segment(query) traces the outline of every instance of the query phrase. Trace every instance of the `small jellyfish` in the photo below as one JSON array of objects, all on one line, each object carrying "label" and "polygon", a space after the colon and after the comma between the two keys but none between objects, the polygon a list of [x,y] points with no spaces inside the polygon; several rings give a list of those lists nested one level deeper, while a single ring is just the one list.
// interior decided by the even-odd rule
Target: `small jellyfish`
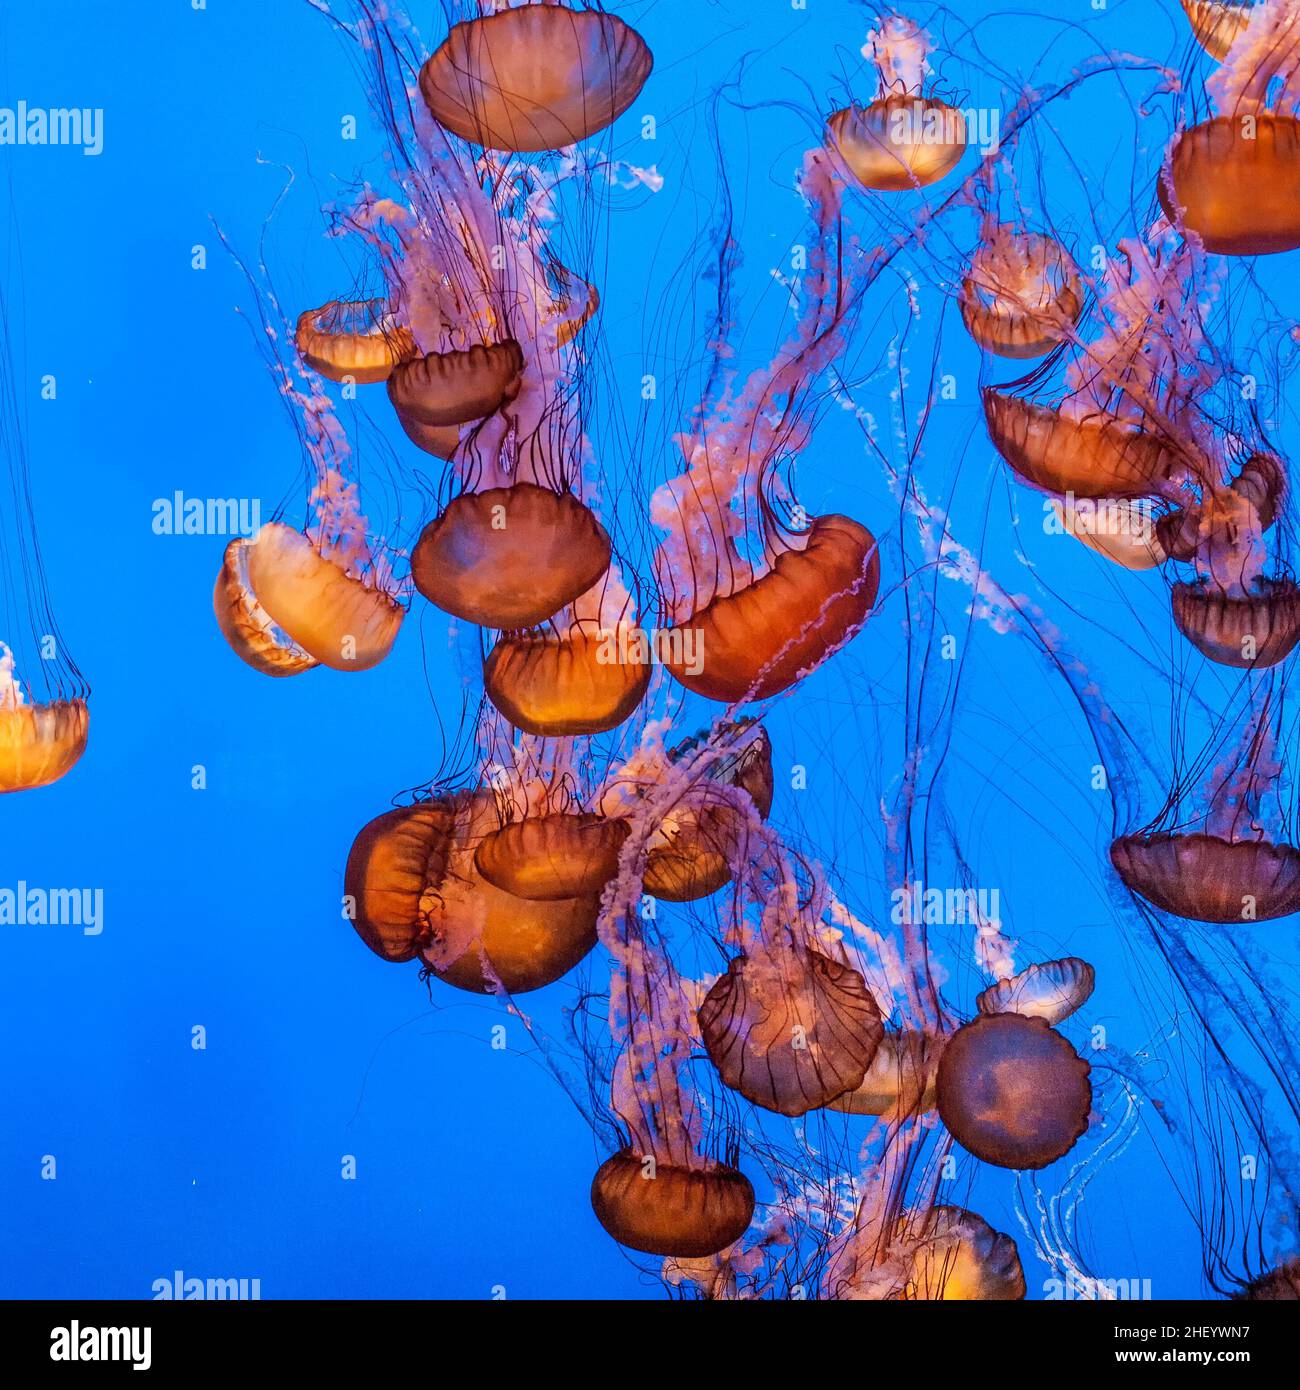
[{"label": "small jellyfish", "polygon": [[84,753],[88,737],[89,710],[83,698],[62,699],[34,704],[27,699],[15,673],[12,654],[8,646],[0,641],[0,794],[31,790],[50,785],[67,774]]},{"label": "small jellyfish", "polygon": [[845,1113],[897,1117],[930,1112],[937,1108],[936,1087],[938,1064],[946,1041],[942,1036],[912,1031],[884,1034],[860,1085],[830,1101],[828,1108]]},{"label": "small jellyfish", "polygon": [[338,383],[350,380],[358,384],[374,384],[385,381],[398,366],[416,353],[416,344],[409,330],[396,323],[383,300],[354,301],[331,301],[320,308],[304,312],[298,319],[295,340],[299,353],[308,366],[330,381]]},{"label": "small jellyfish", "polygon": [[702,1163],[698,1168],[669,1165],[626,1149],[606,1159],[597,1172],[591,1186],[591,1205],[602,1226],[620,1244],[653,1255],[698,1258],[718,1253],[740,1239],[751,1222],[755,1207],[755,1191],[745,1174],[725,1163]]},{"label": "small jellyfish", "polygon": [[878,68],[877,96],[865,108],[854,105],[834,113],[827,121],[828,144],[862,186],[876,191],[906,191],[932,184],[947,175],[960,161],[966,149],[966,128],[962,113],[936,97],[921,95],[930,44],[929,36],[913,22],[893,14],[870,34],[863,52]]},{"label": "small jellyfish", "polygon": [[526,733],[547,737],[568,737],[606,732],[625,722],[641,702],[650,683],[651,660],[636,658],[622,659],[626,644],[620,644],[618,626],[606,628],[596,620],[584,619],[566,622],[562,619],[543,628],[505,634],[496,641],[484,664],[484,684],[487,697],[512,725]]},{"label": "small jellyfish", "polygon": [[1160,540],[1160,522],[1166,518],[1154,519],[1150,503],[1144,500],[1126,499],[1096,499],[1094,505],[1088,506],[1092,499],[1076,499],[1069,506],[1058,499],[1052,499],[1051,507],[1062,531],[1112,562],[1133,571],[1141,571],[1161,565],[1170,557]]},{"label": "small jellyfish", "polygon": [[1058,1024],[1076,1012],[1092,995],[1095,985],[1094,966],[1079,958],[1067,957],[1056,961],[1031,964],[1026,970],[1000,981],[986,989],[977,997],[976,1004],[980,1015],[1017,1014],[1043,1020],[1050,1025]]},{"label": "small jellyfish", "polygon": [[954,1138],[976,1158],[997,1166],[1021,1170],[1041,1168],[1067,1154],[1087,1128],[1092,1096],[1089,1065],[1066,1039],[1040,1019],[1010,1013],[976,1018],[949,1037],[938,1067],[937,1096],[939,1116]]},{"label": "small jellyfish", "polygon": [[1044,355],[1064,339],[1066,327],[1077,322],[1083,310],[1083,292],[1076,267],[1061,246],[1049,237],[996,225],[988,227],[961,283],[959,305],[965,326],[981,348],[1006,358],[1028,359]]},{"label": "small jellyfish", "polygon": [[608,126],[635,101],[651,71],[654,59],[643,39],[621,19],[598,10],[576,10],[558,3],[525,3],[454,25],[443,43],[420,69],[419,87],[433,119],[466,140],[492,150],[534,152],[569,147]]},{"label": "small jellyfish", "polygon": [[1226,58],[1233,45],[1249,24],[1254,0],[1235,3],[1231,0],[1180,0],[1188,17],[1194,36],[1211,57],[1221,62]]},{"label": "small jellyfish", "polygon": [[419,592],[446,612],[484,627],[511,631],[536,627],[597,584],[610,565],[610,539],[589,508],[570,493],[558,493],[531,483],[518,484],[461,494],[424,529],[411,556],[412,577]]},{"label": "small jellyfish", "polygon": [[249,544],[246,538],[237,537],[228,544],[214,590],[214,610],[220,630],[235,653],[256,671],[275,677],[292,676],[317,667],[319,662],[275,624],[251,591],[248,573]]},{"label": "small jellyfish", "polygon": [[861,1085],[884,1032],[879,1010],[859,971],[806,947],[768,950],[760,944],[748,955],[737,956],[710,990],[699,1010],[699,1024],[706,1050],[724,1082],[757,1105],[790,1116],[802,1115]]},{"label": "small jellyfish", "polygon": [[536,815],[508,823],[484,837],[475,854],[475,868],[489,884],[521,898],[546,901],[599,894],[618,871],[619,855],[630,829],[627,822],[590,813],[570,812]]},{"label": "small jellyfish", "polygon": [[1011,1301],[1024,1299],[1027,1287],[1015,1239],[994,1229],[977,1214],[961,1208],[937,1205],[924,1216],[916,1233],[911,1232],[912,1222],[905,1219],[905,1227],[920,1240],[913,1253],[909,1277],[897,1296],[904,1301]]},{"label": "small jellyfish", "polygon": [[465,351],[434,352],[411,357],[397,366],[387,380],[389,397],[402,423],[436,430],[484,419],[515,399],[521,387],[524,354],[514,339],[491,345],[477,344]]},{"label": "small jellyfish", "polygon": [[401,962],[421,955],[434,976],[469,992],[494,993],[499,985],[512,994],[538,989],[564,976],[595,945],[599,898],[581,898],[542,902],[519,898],[487,883],[474,867],[477,848],[496,823],[495,803],[491,795],[459,793],[391,811],[370,822],[359,834],[350,853],[345,874],[345,895],[354,908],[353,924],[364,942],[383,959]]}]

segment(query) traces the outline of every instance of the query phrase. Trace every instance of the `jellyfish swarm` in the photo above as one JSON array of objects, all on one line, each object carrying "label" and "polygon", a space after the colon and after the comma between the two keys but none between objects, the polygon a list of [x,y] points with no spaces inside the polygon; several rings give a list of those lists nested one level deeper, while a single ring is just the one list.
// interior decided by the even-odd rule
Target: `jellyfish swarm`
[{"label": "jellyfish swarm", "polygon": [[1067,1154],[1087,1127],[1092,1095],[1089,1067],[1069,1042],[1040,1018],[1006,1013],[981,1017],[963,1026],[948,1039],[938,1066],[937,1097],[939,1116],[954,1138],[977,1158],[997,1166],[1022,1170],[1041,1168]]},{"label": "jellyfish swarm", "polygon": [[1077,271],[1067,253],[1052,238],[995,224],[986,225],[979,245],[962,280],[959,302],[965,328],[983,349],[1001,356],[1016,359],[1035,358],[1052,350],[1064,337],[1066,329],[1078,321],[1083,309],[1083,292]]},{"label": "jellyfish swarm", "polygon": [[[1222,65],[1209,79],[1206,87],[1220,114],[1180,133],[1173,141],[1158,183],[1159,198],[1168,218],[1196,235],[1209,253],[1252,256],[1300,248],[1300,122],[1296,114],[1297,68],[1300,64],[1300,11],[1291,0],[1273,0],[1252,7],[1224,55]],[[1235,23],[1227,18],[1211,32],[1218,41],[1230,37]]]},{"label": "jellyfish swarm", "polygon": [[[817,242],[803,287],[808,298],[793,337],[771,366],[754,373],[737,393],[726,380],[700,408],[692,432],[677,438],[688,469],[662,486],[652,500],[652,520],[669,534],[655,559],[674,624],[665,637],[665,665],[688,690],[727,704],[768,698],[790,687],[852,637],[869,614],[879,586],[879,564],[874,537],[858,522],[840,515],[816,516],[806,530],[794,532],[780,527],[763,493],[774,462],[797,455],[809,440],[808,387],[842,347],[846,308],[830,249],[838,234],[838,211],[842,190],[821,150],[805,156],[800,186],[817,222]],[[751,562],[741,553],[741,543],[754,541],[755,531],[761,553]]]},{"label": "jellyfish swarm", "polygon": [[853,105],[835,112],[827,121],[827,143],[855,179],[868,190],[905,191],[935,183],[957,167],[966,149],[965,123],[961,112],[935,97],[921,95],[924,79],[929,70],[930,37],[911,20],[890,14],[869,36],[862,53],[874,63],[878,76],[877,96],[865,108]]},{"label": "jellyfish swarm", "polygon": [[564,976],[595,944],[599,899],[592,897],[545,900],[521,898],[497,888],[480,875],[475,862],[480,844],[500,825],[492,793],[458,792],[387,812],[365,826],[352,846],[345,873],[345,896],[353,911],[353,926],[366,945],[385,960],[403,962],[422,957],[430,972],[444,982],[470,992],[493,993],[499,988],[511,994],[538,989]]},{"label": "jellyfish swarm", "polygon": [[633,103],[651,72],[654,60],[642,38],[621,19],[598,10],[579,10],[546,1],[526,3],[454,25],[446,39],[420,70],[419,87],[433,119],[465,140],[492,150],[534,152],[568,147],[607,127]]}]

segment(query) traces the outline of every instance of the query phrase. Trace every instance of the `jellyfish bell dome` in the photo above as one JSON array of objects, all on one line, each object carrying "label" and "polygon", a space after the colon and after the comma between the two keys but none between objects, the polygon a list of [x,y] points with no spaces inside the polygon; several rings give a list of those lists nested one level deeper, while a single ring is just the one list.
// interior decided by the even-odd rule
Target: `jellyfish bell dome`
[{"label": "jellyfish bell dome", "polygon": [[[744,818],[730,795],[718,788],[736,788],[748,795],[762,820],[770,814],[774,792],[770,739],[761,723],[737,720],[721,735],[733,749],[712,767],[703,783],[692,787],[659,826],[649,845],[642,886],[647,894],[663,901],[686,902],[706,897],[731,880],[733,858],[743,834]],[[699,739],[690,739],[670,752],[670,763],[699,747]]]},{"label": "jellyfish bell dome", "polygon": [[949,1036],[938,1066],[937,1097],[939,1116],[954,1138],[976,1158],[997,1166],[1021,1170],[1041,1168],[1067,1154],[1087,1127],[1092,1095],[1089,1066],[1066,1039],[1041,1020],[1012,1012],[977,1018]]},{"label": "jellyfish bell dome", "polygon": [[[733,594],[716,597],[669,633],[667,666],[683,687],[726,704],[765,699],[784,691],[851,639],[868,616],[879,587],[879,562],[875,540],[866,528],[847,517],[829,514],[813,519],[804,548],[782,551],[768,572]],[[673,632],[682,633],[681,641],[673,642]]]},{"label": "jellyfish bell dome", "polygon": [[912,1031],[884,1034],[859,1087],[838,1096],[828,1103],[828,1108],[845,1113],[876,1116],[921,1114],[935,1110],[937,1071],[945,1040],[942,1036]]},{"label": "jellyfish bell dome", "polygon": [[1098,499],[1138,499],[1160,494],[1165,485],[1184,470],[1172,453],[1152,435],[1104,413],[1076,416],[986,387],[983,396],[987,426],[995,448],[1016,473],[1033,486],[1058,495],[1073,493],[1076,497]]},{"label": "jellyfish bell dome", "polygon": [[1196,234],[1211,254],[1250,256],[1288,251],[1300,247],[1300,121],[1293,116],[1260,110],[1249,114],[1251,133],[1247,135],[1240,115],[1221,115],[1185,130],[1175,138],[1167,168],[1158,178],[1158,194],[1162,209],[1171,222]]},{"label": "jellyfish bell dome", "polygon": [[595,585],[608,569],[611,553],[609,537],[590,510],[570,493],[557,493],[527,482],[460,495],[424,530],[411,556],[412,577],[419,592],[446,612],[484,627],[513,631],[538,626]]},{"label": "jellyfish bell dome", "polygon": [[245,537],[235,537],[227,546],[214,590],[214,611],[220,630],[235,653],[253,669],[273,677],[288,677],[319,666],[319,662],[275,624],[251,590],[248,573],[249,546]]},{"label": "jellyfish bell dome", "polygon": [[395,367],[388,379],[388,395],[401,421],[432,429],[445,429],[485,418],[515,399],[522,385],[523,353],[517,341],[509,339],[493,345],[476,344],[467,350],[413,356]]},{"label": "jellyfish bell dome", "polygon": [[791,1117],[825,1106],[836,1097],[860,1087],[884,1032],[879,1010],[860,973],[809,948],[776,953],[765,950],[734,958],[700,1005],[698,1020],[705,1048],[724,1083],[757,1105]]},{"label": "jellyfish bell dome", "polygon": [[591,1187],[591,1205],[603,1228],[620,1244],[651,1255],[697,1258],[716,1254],[738,1241],[750,1225],[756,1205],[752,1184],[738,1169],[719,1162],[690,1168],[648,1160],[626,1148],[607,1159],[597,1171]]},{"label": "jellyfish bell dome", "polygon": [[894,93],[879,97],[864,107],[854,105],[832,113],[827,122],[827,141],[856,180],[865,188],[877,191],[906,191],[930,185],[942,179],[958,165],[966,150],[966,129],[963,114],[940,99],[913,94]]},{"label": "jellyfish bell dome", "polygon": [[50,785],[65,776],[77,763],[85,750],[88,738],[89,713],[86,700],[78,698],[39,703],[5,699],[0,686],[0,794],[32,790]]},{"label": "jellyfish bell dome", "polygon": [[1092,965],[1076,956],[1058,960],[1033,964],[1023,971],[1000,981],[981,992],[976,1002],[979,1013],[985,1015],[1013,1013],[1042,1020],[1052,1026],[1073,1015],[1092,995],[1095,985],[1095,972]]},{"label": "jellyfish bell dome", "polygon": [[385,381],[399,364],[416,353],[415,341],[409,330],[395,322],[383,300],[332,301],[317,309],[305,311],[298,319],[295,338],[298,351],[307,365],[327,379],[337,383],[351,380],[359,384],[375,384]]},{"label": "jellyfish bell dome", "polygon": [[460,443],[460,427],[426,425],[397,411],[397,418],[409,440],[424,452],[446,461],[452,460]]},{"label": "jellyfish bell dome", "polygon": [[1273,1270],[1253,1281],[1242,1291],[1233,1295],[1235,1300],[1256,1301],[1300,1301],[1300,1258],[1292,1258]]},{"label": "jellyfish bell dome", "polygon": [[1254,0],[1248,0],[1244,3],[1235,3],[1231,0],[1180,0],[1189,20],[1194,36],[1210,56],[1221,63],[1226,57],[1233,44],[1248,26]]},{"label": "jellyfish bell dome", "polygon": [[271,620],[307,653],[322,664],[343,671],[360,671],[377,665],[390,651],[404,616],[404,608],[390,594],[346,573],[340,565],[325,557],[308,536],[278,521],[265,524],[247,544],[247,580],[252,592]]},{"label": "jellyfish bell dome", "polygon": [[503,634],[495,643],[484,664],[484,685],[488,698],[513,726],[529,734],[547,737],[569,737],[607,732],[626,721],[642,701],[650,682],[651,664],[632,651],[619,649],[616,629],[604,629],[594,620],[586,619],[528,631]]},{"label": "jellyfish bell dome", "polygon": [[419,87],[430,113],[442,125],[467,141],[489,149],[510,152],[536,152],[569,147],[609,126],[637,98],[653,67],[653,58],[643,39],[621,19],[599,10],[579,10],[555,3],[527,3],[457,24],[419,72]]},{"label": "jellyfish bell dome", "polygon": [[909,1278],[897,1296],[902,1300],[989,1301],[1023,1300],[1027,1289],[1015,1239],[996,1230],[978,1215],[962,1208],[937,1205],[925,1216],[920,1228],[920,1240],[913,1254]]},{"label": "jellyfish bell dome", "polygon": [[978,249],[960,286],[959,305],[967,331],[984,350],[1012,359],[1030,359],[1044,355],[1066,338],[1065,325],[1076,323],[1083,312],[1083,292],[1078,273],[1069,257],[1055,240],[1036,233],[1015,233],[1009,228],[998,228]]},{"label": "jellyfish bell dome", "polygon": [[476,849],[496,822],[495,802],[489,794],[459,793],[383,814],[364,828],[352,847],[345,875],[345,894],[354,907],[354,925],[362,940],[385,960],[406,961],[421,956],[431,972],[446,983],[469,992],[495,993],[498,982],[511,995],[538,989],[564,976],[595,946],[599,898],[581,898],[542,902],[519,898],[488,883],[475,868]]},{"label": "jellyfish bell dome", "polygon": [[1148,570],[1162,564],[1170,557],[1162,541],[1161,524],[1167,517],[1154,518],[1149,500],[1141,499],[1096,499],[1095,508],[1085,517],[1079,500],[1069,507],[1059,499],[1053,499],[1051,505],[1063,531],[1113,563],[1134,571]]},{"label": "jellyfish bell dome", "polygon": [[630,829],[627,821],[586,813],[567,813],[532,816],[508,823],[484,837],[475,853],[475,867],[487,882],[517,897],[542,901],[598,895],[618,873],[619,855]]},{"label": "jellyfish bell dome", "polygon": [[1156,907],[1190,920],[1225,924],[1282,917],[1300,909],[1300,851],[1287,844],[1276,844],[1266,840],[1228,840],[1212,834],[1141,833],[1118,838],[1111,846],[1109,858],[1124,884]]},{"label": "jellyfish bell dome", "polygon": [[1241,595],[1226,592],[1212,582],[1180,583],[1173,587],[1171,597],[1174,620],[1181,633],[1209,659],[1238,668],[1269,668],[1286,659],[1300,640],[1300,590],[1290,579],[1260,577]]}]

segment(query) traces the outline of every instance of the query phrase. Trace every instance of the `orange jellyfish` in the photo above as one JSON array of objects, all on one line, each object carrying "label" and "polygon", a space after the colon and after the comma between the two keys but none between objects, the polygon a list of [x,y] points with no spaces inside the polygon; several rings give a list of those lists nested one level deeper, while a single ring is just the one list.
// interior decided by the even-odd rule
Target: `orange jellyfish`
[{"label": "orange jellyfish", "polygon": [[[1252,256],[1300,248],[1300,122],[1294,113],[1296,73],[1300,63],[1300,15],[1286,6],[1259,7],[1236,36],[1222,63],[1206,84],[1220,114],[1176,135],[1157,185],[1161,204],[1170,221],[1197,235],[1209,253]],[[1231,37],[1232,21],[1228,19],[1214,30],[1218,37]]]},{"label": "orange jellyfish", "polygon": [[597,895],[617,873],[620,851],[629,834],[628,822],[591,813],[570,811],[537,815],[509,822],[486,836],[476,849],[475,867],[487,882],[518,897],[543,901]]},{"label": "orange jellyfish", "polygon": [[1054,499],[1049,503],[1060,530],[1117,565],[1135,571],[1150,569],[1165,563],[1169,556],[1161,540],[1160,524],[1166,517],[1155,518],[1150,502],[1143,499]]},{"label": "orange jellyfish", "polygon": [[1253,0],[1238,4],[1231,0],[1181,0],[1196,39],[1213,58],[1221,62],[1226,58],[1233,45],[1249,25]]},{"label": "orange jellyfish", "polygon": [[919,1241],[912,1254],[910,1274],[896,1297],[906,1301],[1023,1301],[1027,1289],[1015,1239],[994,1229],[977,1214],[958,1207],[935,1206],[918,1221],[910,1217],[901,1222],[907,1238]]},{"label": "orange jellyfish", "polygon": [[248,573],[249,541],[238,536],[228,544],[214,590],[214,609],[220,630],[233,650],[253,669],[274,677],[287,677],[315,668],[320,663],[275,624],[252,592]]},{"label": "orange jellyfish", "polygon": [[59,699],[43,703],[29,702],[15,673],[13,655],[9,647],[0,641],[0,794],[30,790],[53,784],[71,770],[85,751],[88,735],[89,712],[85,698]]},{"label": "orange jellyfish", "polygon": [[1052,1026],[1073,1015],[1092,995],[1095,985],[1094,966],[1079,958],[1067,957],[1059,960],[1032,964],[1026,970],[998,981],[979,995],[976,1002],[980,1015],[1016,1014],[1041,1019]]},{"label": "orange jellyfish", "polygon": [[900,1117],[933,1111],[937,1103],[936,1093],[937,1071],[945,1040],[942,1036],[914,1031],[884,1034],[859,1087],[833,1098],[828,1108],[846,1113],[877,1116]]},{"label": "orange jellyfish", "polygon": [[595,944],[599,899],[527,900],[502,891],[483,879],[475,867],[476,850],[497,823],[494,799],[489,793],[458,793],[385,813],[361,830],[350,853],[345,874],[345,893],[356,931],[374,952],[389,961],[409,961],[421,955],[433,974],[448,984],[471,992],[492,993],[500,986],[512,994],[538,989],[564,976]]},{"label": "orange jellyfish", "polygon": [[1241,1292],[1234,1295],[1234,1299],[1250,1301],[1300,1301],[1300,1258],[1292,1258],[1273,1270],[1253,1281]]},{"label": "orange jellyfish", "polygon": [[458,425],[485,418],[516,398],[520,390],[523,356],[519,345],[513,338],[493,345],[477,344],[465,351],[437,352],[409,358],[396,367],[388,378],[388,395],[400,419],[422,427],[435,428]]},{"label": "orange jellyfish", "polygon": [[962,113],[934,96],[921,96],[924,75],[928,72],[929,36],[910,20],[892,14],[870,35],[862,53],[873,61],[878,71],[878,94],[866,107],[852,106],[835,112],[827,121],[828,145],[837,153],[852,175],[866,188],[879,191],[904,191],[930,185],[954,170],[966,150],[966,127]]},{"label": "orange jellyfish", "polygon": [[884,1032],[879,1010],[859,971],[809,948],[756,946],[749,954],[737,956],[710,990],[699,1010],[699,1025],[706,1050],[724,1083],[756,1104],[788,1116],[798,1116],[860,1087]]},{"label": "orange jellyfish", "polygon": [[353,301],[331,301],[320,308],[302,313],[297,323],[295,342],[301,357],[316,372],[331,381],[373,384],[385,381],[398,366],[417,351],[410,330],[395,322],[383,300]]},{"label": "orange jellyfish", "polygon": [[985,350],[1007,358],[1026,359],[1042,356],[1064,340],[1067,328],[1077,322],[1083,311],[1083,291],[1076,267],[1061,246],[1049,237],[994,224],[987,226],[962,282],[958,301],[967,331]]},{"label": "orange jellyfish", "polygon": [[443,43],[421,68],[419,87],[433,119],[464,139],[491,150],[530,152],[558,149],[573,145],[612,124],[635,100],[652,70],[653,58],[642,38],[621,19],[598,10],[576,10],[550,0],[516,6],[454,25]]},{"label": "orange jellyfish", "polygon": [[641,1157],[631,1150],[624,1150],[609,1157],[597,1171],[591,1187],[591,1205],[602,1226],[616,1241],[633,1249],[660,1256],[701,1257],[717,1253],[741,1238],[750,1223],[755,1209],[755,1194],[751,1182],[737,1169],[721,1162],[690,1169],[657,1162],[652,1156]]},{"label": "orange jellyfish", "polygon": [[511,630],[527,629],[546,621],[595,585],[609,568],[611,552],[608,535],[588,507],[570,493],[553,491],[525,481],[510,486],[460,494],[422,533],[410,559],[413,579],[420,592],[444,611],[484,627]]},{"label": "orange jellyfish", "polygon": [[937,1094],[939,1116],[954,1138],[977,1158],[1003,1168],[1039,1169],[1068,1153],[1087,1127],[1092,1095],[1089,1066],[1066,1039],[1040,1019],[1006,1013],[980,1017],[962,1027],[948,1039],[938,1067]]}]

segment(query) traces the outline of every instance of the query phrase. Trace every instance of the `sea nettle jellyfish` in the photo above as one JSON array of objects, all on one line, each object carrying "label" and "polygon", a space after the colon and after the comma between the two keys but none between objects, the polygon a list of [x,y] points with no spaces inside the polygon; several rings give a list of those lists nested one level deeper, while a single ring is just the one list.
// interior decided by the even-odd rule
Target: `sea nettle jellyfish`
[{"label": "sea nettle jellyfish", "polygon": [[1300,248],[1300,127],[1296,107],[1297,68],[1300,64],[1300,9],[1295,0],[1263,0],[1247,12],[1244,28],[1227,19],[1213,31],[1219,39],[1233,38],[1220,66],[1206,84],[1219,115],[1181,132],[1173,141],[1158,186],[1161,203],[1170,220],[1196,235],[1209,253],[1250,256]]},{"label": "sea nettle jellyfish", "polygon": [[896,1118],[933,1111],[937,1105],[936,1088],[938,1066],[945,1040],[942,1036],[913,1030],[884,1034],[860,1085],[830,1101],[828,1108],[846,1113]]},{"label": "sea nettle jellyfish", "polygon": [[491,150],[529,152],[558,149],[575,144],[610,125],[638,96],[653,67],[652,55],[642,38],[621,19],[597,9],[573,9],[550,0],[521,4],[454,25],[444,42],[420,70],[419,88],[434,120],[466,140]]},{"label": "sea nettle jellyfish", "polygon": [[477,849],[499,823],[492,793],[459,792],[385,813],[362,829],[351,850],[345,874],[345,893],[357,934],[382,959],[399,962],[422,957],[431,973],[444,982],[470,992],[493,993],[499,987],[512,994],[538,989],[562,977],[594,947],[599,903],[595,898],[527,900],[498,889],[480,875],[475,864]]},{"label": "sea nettle jellyfish", "polygon": [[963,1026],[949,1038],[938,1067],[937,1092],[939,1116],[954,1138],[978,1159],[1002,1167],[1017,1169],[1039,1169],[1068,1153],[1087,1127],[1092,1095],[1089,1066],[1066,1039],[1039,1018],[1006,1013],[981,1017]]},{"label": "sea nettle jellyfish", "polygon": [[1300,1258],[1293,1258],[1249,1284],[1243,1291],[1234,1295],[1235,1299],[1251,1301],[1300,1301]]},{"label": "sea nettle jellyfish", "polygon": [[0,641],[0,793],[30,790],[52,784],[71,770],[85,750],[88,735],[89,709],[83,698],[62,699],[41,703],[30,703],[15,672],[13,654],[8,646]]},{"label": "sea nettle jellyfish", "polygon": [[227,545],[222,567],[214,588],[214,609],[221,632],[237,655],[256,671],[275,677],[292,676],[317,667],[320,663],[273,622],[252,592],[248,572],[249,541],[243,537],[237,537]]},{"label": "sea nettle jellyfish", "polygon": [[934,183],[953,170],[966,150],[966,131],[963,113],[935,97],[922,95],[923,80],[929,72],[930,37],[911,20],[893,14],[869,34],[862,52],[878,69],[877,97],[864,107],[853,105],[834,113],[827,121],[827,142],[863,187],[880,191],[905,191]]},{"label": "sea nettle jellyfish", "polygon": [[1150,569],[1165,563],[1169,556],[1161,540],[1160,525],[1168,515],[1157,517],[1151,503],[1143,499],[1054,499],[1049,504],[1060,533],[1067,534],[1113,563],[1134,571]]},{"label": "sea nettle jellyfish", "polygon": [[1269,687],[1257,692],[1238,744],[1210,768],[1203,793],[1208,808],[1204,815],[1190,820],[1172,801],[1159,820],[1145,830],[1118,838],[1110,848],[1111,861],[1125,885],[1158,908],[1192,920],[1227,924],[1273,919],[1300,910],[1300,850],[1270,834],[1264,822],[1281,817],[1276,804],[1282,768],[1279,756],[1278,705]]},{"label": "sea nettle jellyfish", "polygon": [[1095,984],[1095,972],[1092,965],[1078,957],[1067,957],[1056,961],[1032,964],[1026,970],[1000,980],[979,995],[976,1004],[980,1015],[1015,1014],[1041,1019],[1050,1025],[1058,1024],[1073,1014],[1092,996]]},{"label": "sea nettle jellyfish", "polygon": [[414,339],[408,330],[395,322],[383,300],[336,301],[300,314],[295,335],[296,347],[306,364],[326,379],[338,383],[374,384],[387,380],[394,370],[416,352]]},{"label": "sea nettle jellyfish", "polygon": [[662,486],[652,500],[652,519],[669,534],[656,557],[660,583],[674,623],[665,638],[665,665],[686,689],[727,704],[767,698],[790,687],[850,639],[869,615],[880,582],[876,542],[864,526],[843,515],[813,517],[805,529],[793,530],[780,525],[764,493],[774,464],[798,455],[811,438],[808,387],[842,347],[846,313],[837,261],[832,269],[829,249],[837,238],[841,189],[821,150],[806,155],[800,184],[817,226],[818,239],[803,286],[807,299],[794,335],[771,366],[754,373],[737,392],[726,375],[699,409],[693,430],[676,438],[688,470]]},{"label": "sea nettle jellyfish", "polygon": [[1064,329],[1077,322],[1083,310],[1083,290],[1075,265],[1067,253],[1052,238],[995,224],[985,226],[981,241],[962,281],[959,300],[963,321],[970,335],[987,351],[1013,359],[1032,359],[1051,351],[1064,337]]},{"label": "sea nettle jellyfish", "polygon": [[977,1214],[957,1207],[935,1206],[919,1218],[904,1217],[902,1241],[916,1240],[910,1274],[896,1298],[907,1301],[935,1300],[958,1301],[1011,1301],[1025,1299],[1026,1285],[1016,1243],[1010,1236],[995,1230]]},{"label": "sea nettle jellyfish", "polygon": [[1234,43],[1245,30],[1249,23],[1254,0],[1239,2],[1232,0],[1181,0],[1196,39],[1215,60],[1221,62],[1226,58]]}]

